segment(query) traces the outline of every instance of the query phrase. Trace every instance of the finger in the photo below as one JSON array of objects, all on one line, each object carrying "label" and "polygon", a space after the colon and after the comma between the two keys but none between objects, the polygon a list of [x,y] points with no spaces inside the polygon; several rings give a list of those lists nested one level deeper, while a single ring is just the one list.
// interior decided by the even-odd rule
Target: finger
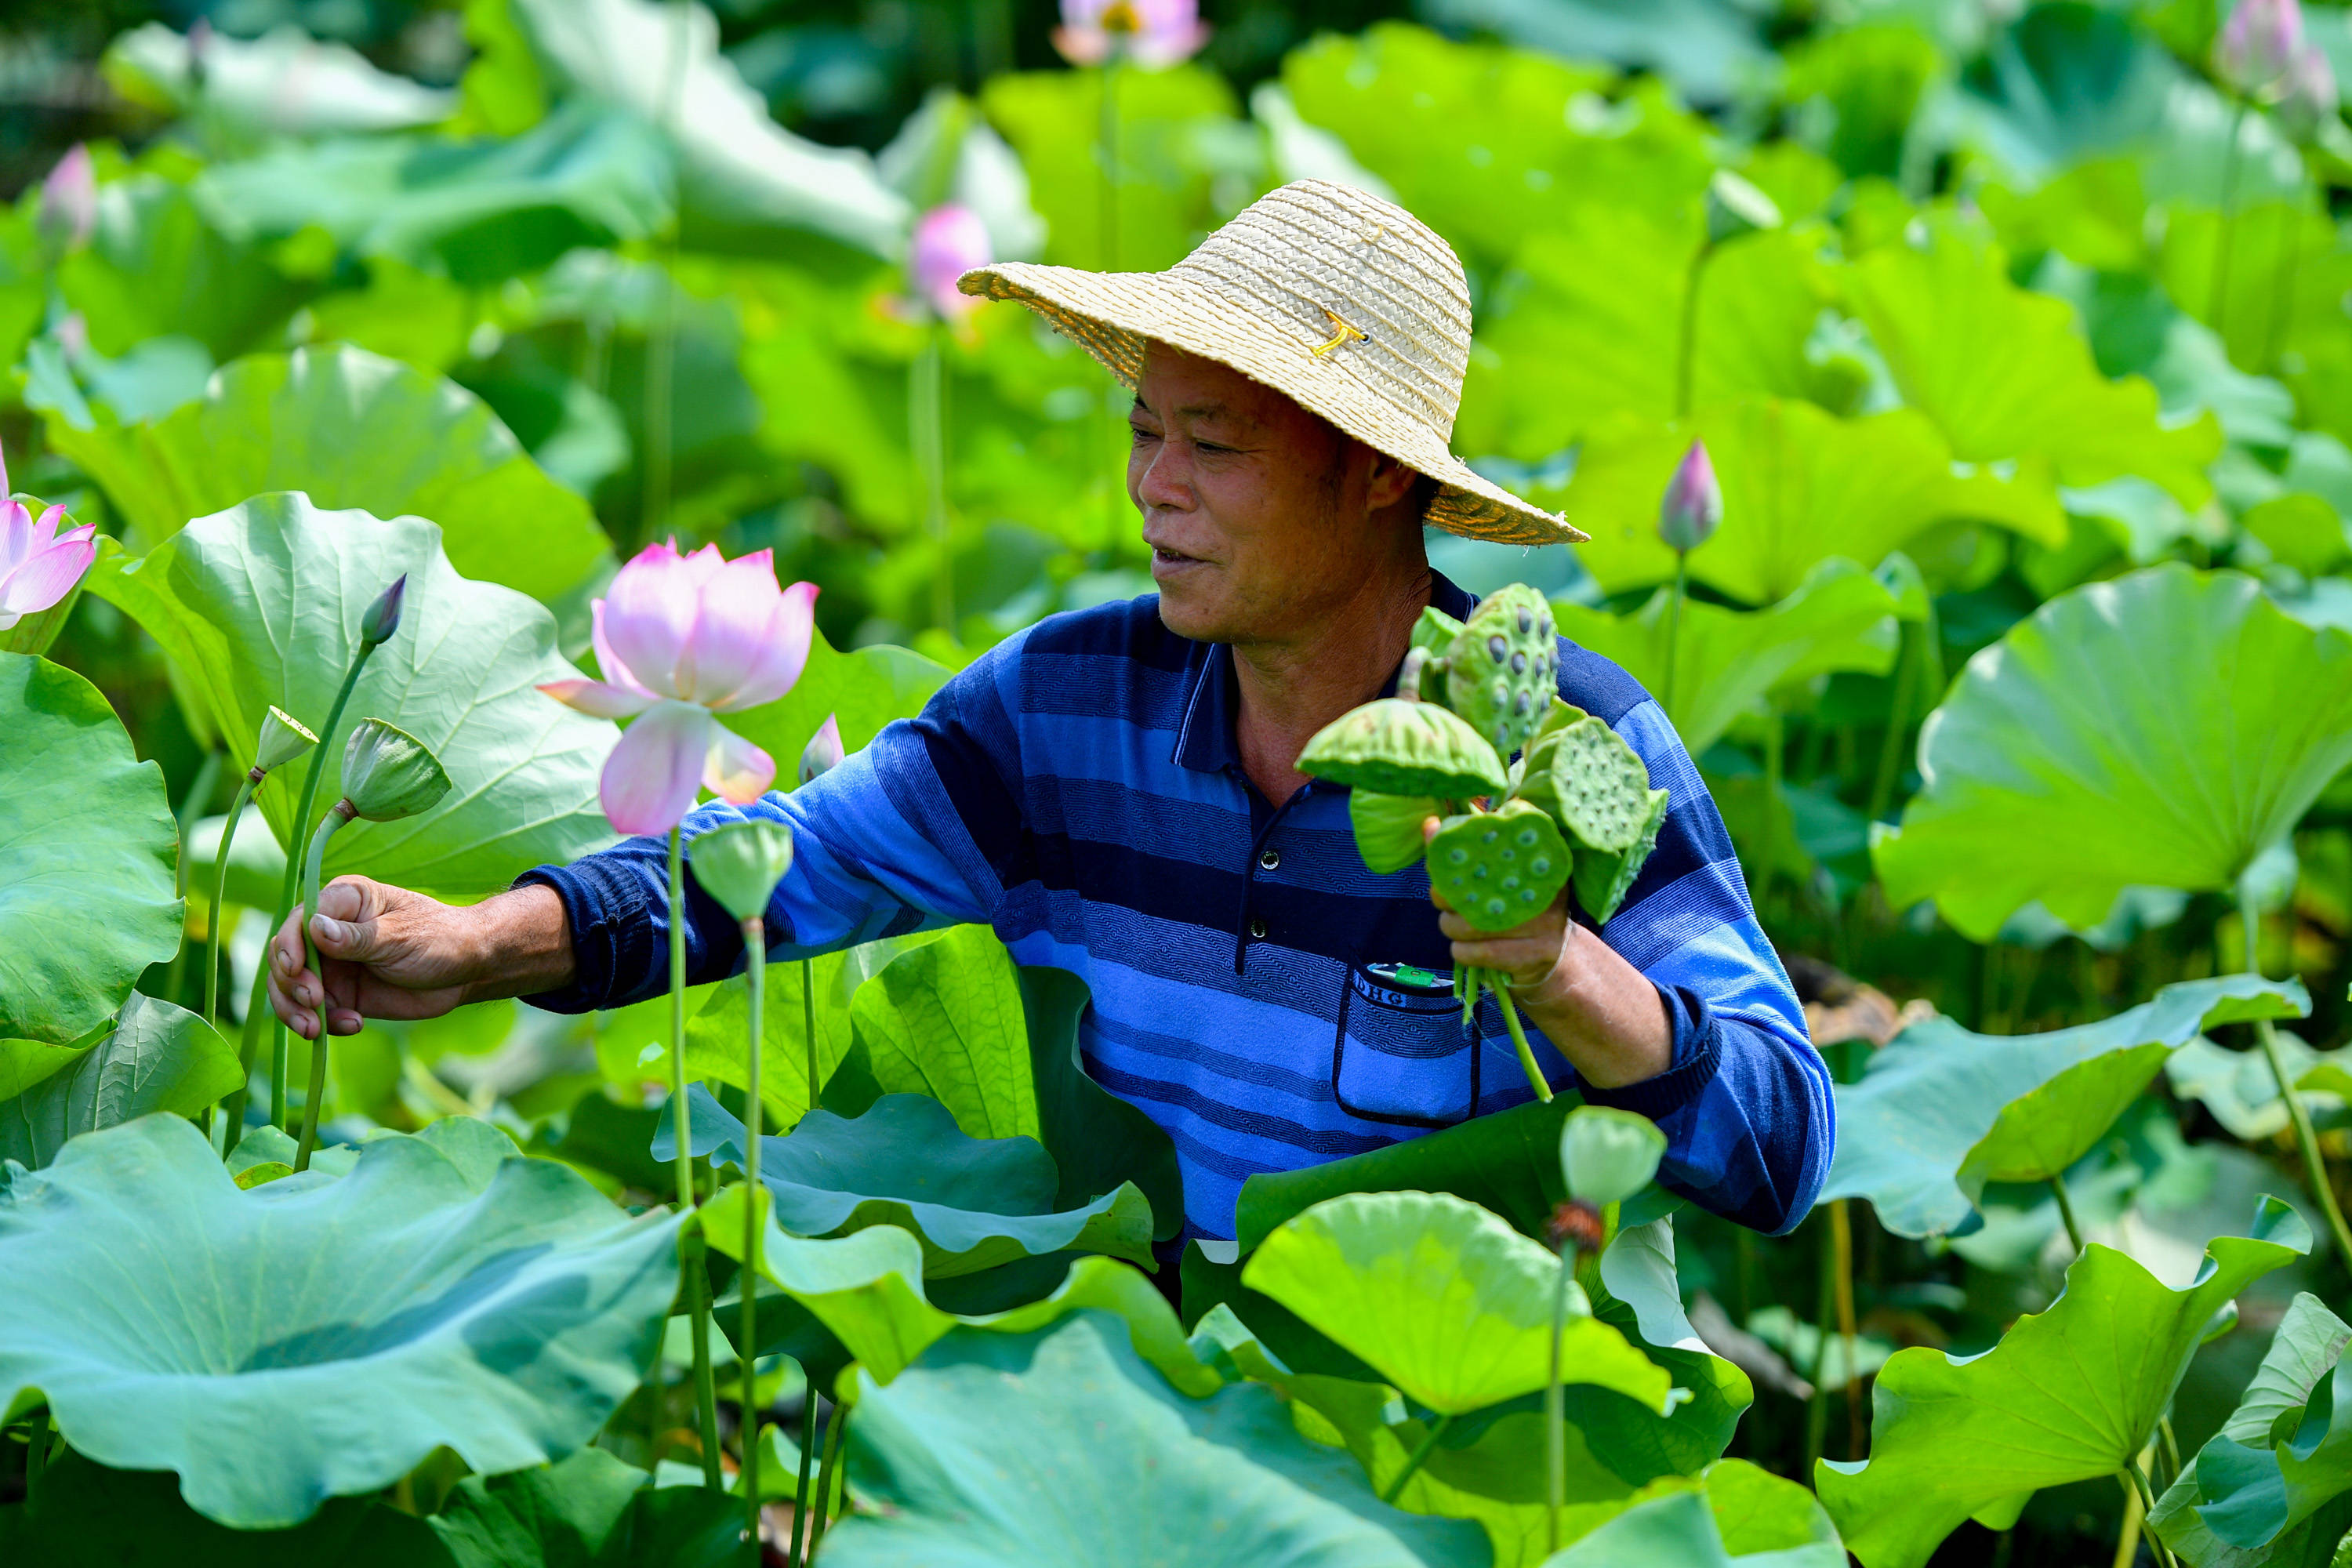
[{"label": "finger", "polygon": [[363,878],[345,877],[321,889],[318,909],[310,921],[308,933],[323,955],[353,963],[368,963],[383,956],[383,937],[377,916],[382,912],[383,901],[377,895],[378,885]]},{"label": "finger", "polygon": [[268,994],[272,1009],[286,1026],[305,1039],[315,1038],[316,1022],[314,1014],[298,1003],[293,995],[291,976],[285,982],[274,973],[268,984]]},{"label": "finger", "polygon": [[337,1035],[356,1034],[363,1025],[361,1009],[365,973],[363,967],[347,961],[326,959],[322,957],[326,991],[324,1011],[330,1031]]}]

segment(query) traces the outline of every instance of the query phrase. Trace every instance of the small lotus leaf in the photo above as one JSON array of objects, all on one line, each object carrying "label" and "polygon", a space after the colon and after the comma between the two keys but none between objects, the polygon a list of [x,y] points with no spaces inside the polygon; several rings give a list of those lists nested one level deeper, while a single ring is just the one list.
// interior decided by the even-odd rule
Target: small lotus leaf
[{"label": "small lotus leaf", "polygon": [[2257,1209],[2250,1236],[2214,1238],[2194,1282],[2172,1290],[2126,1254],[2092,1243],[2068,1269],[2066,1288],[2048,1310],[2020,1319],[1990,1352],[1960,1359],[1925,1346],[1902,1351],[1885,1364],[1874,1388],[1870,1458],[1858,1462],[1821,1461],[1814,1474],[1818,1493],[1864,1568],[1923,1568],[1946,1536],[1972,1516],[1997,1529],[2012,1523],[2036,1489],[2116,1474],[2147,1446],[2212,1321],[2249,1283],[2308,1252],[2310,1230],[2286,1204],[2265,1196]]},{"label": "small lotus leaf", "polygon": [[282,1528],[310,1517],[326,1498],[379,1491],[445,1445],[483,1474],[537,1465],[587,1444],[642,1375],[676,1290],[675,1219],[630,1219],[568,1169],[547,1160],[502,1159],[481,1183],[428,1139],[393,1136],[365,1144],[347,1176],[309,1171],[241,1193],[201,1132],[175,1116],[152,1116],[73,1140],[44,1172],[5,1166],[0,1208],[0,1407],[37,1390],[75,1449],[113,1468],[174,1470],[190,1506],[238,1529]]},{"label": "small lotus leaf", "polygon": [[[1367,1363],[1392,1385],[1431,1410],[1457,1415],[1533,1393],[1548,1382],[1559,1260],[1546,1248],[1479,1207],[1446,1194],[1402,1192],[1352,1194],[1318,1204],[1266,1237],[1245,1266],[1243,1279]],[[1588,1310],[1573,1290],[1571,1315],[1560,1344],[1559,1363],[1570,1381],[1612,1388],[1661,1413],[1670,1405],[1671,1376]]]},{"label": "small lotus leaf", "polygon": [[0,1104],[0,1156],[37,1169],[52,1160],[68,1139],[156,1111],[193,1115],[244,1081],[236,1051],[195,1013],[133,992],[111,1028],[79,1053],[56,1052],[69,1058],[61,1069]]},{"label": "small lotus leaf", "polygon": [[1454,801],[1505,794],[1508,778],[1499,754],[1478,732],[1437,703],[1383,699],[1360,706],[1324,728],[1310,740],[1296,764],[1301,772],[1337,783],[1391,795],[1433,796]]},{"label": "small lotus leaf", "polygon": [[1570,849],[1547,812],[1526,801],[1514,799],[1493,812],[1450,817],[1426,846],[1432,885],[1461,916],[1483,931],[1505,931],[1524,923],[1548,910],[1568,883],[1570,868]]},{"label": "small lotus leaf", "polygon": [[1358,852],[1367,868],[1384,874],[1401,870],[1422,860],[1424,849],[1423,825],[1429,817],[1444,816],[1444,805],[1433,797],[1391,795],[1360,786],[1349,793],[1349,818]]},{"label": "small lotus leaf", "polygon": [[1447,653],[1445,702],[1506,758],[1518,752],[1546,718],[1556,691],[1557,652],[1551,607],[1537,591],[1515,583],[1486,599],[1465,624]]}]

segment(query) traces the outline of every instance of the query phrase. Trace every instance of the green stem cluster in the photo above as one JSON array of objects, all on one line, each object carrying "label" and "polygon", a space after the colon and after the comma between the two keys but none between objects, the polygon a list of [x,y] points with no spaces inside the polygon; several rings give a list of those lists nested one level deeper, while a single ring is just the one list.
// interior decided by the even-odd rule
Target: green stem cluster
[{"label": "green stem cluster", "polygon": [[[668,835],[668,900],[670,1047],[672,1124],[676,1142],[675,1168],[679,1213],[690,1214],[696,1205],[688,1090],[685,1064],[685,907],[683,841],[679,827],[674,825]],[[698,1230],[689,1226],[681,1239],[683,1281],[688,1306],[702,1463],[707,1486],[720,1490],[724,1483],[719,1451],[715,1384],[709,1344],[711,1306],[705,1259],[707,1247]]]}]

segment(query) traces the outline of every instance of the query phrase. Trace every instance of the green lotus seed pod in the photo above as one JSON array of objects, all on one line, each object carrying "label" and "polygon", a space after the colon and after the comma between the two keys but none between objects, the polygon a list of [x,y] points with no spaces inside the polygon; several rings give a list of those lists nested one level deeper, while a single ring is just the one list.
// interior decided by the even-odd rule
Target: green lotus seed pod
[{"label": "green lotus seed pod", "polygon": [[1507,788],[1505,766],[1491,746],[1453,713],[1433,702],[1383,699],[1358,707],[1324,728],[1310,740],[1296,764],[1301,773],[1382,794],[1457,800],[1502,794]]},{"label": "green lotus seed pod", "polygon": [[1570,1197],[1600,1207],[1626,1201],[1651,1183],[1668,1145],[1665,1136],[1650,1120],[1624,1110],[1587,1105],[1570,1110],[1563,1123],[1559,1145],[1563,1174]]},{"label": "green lotus seed pod", "polygon": [[1428,844],[1426,854],[1432,884],[1456,912],[1483,931],[1503,931],[1521,924],[1549,909],[1568,881],[1571,868],[1571,851],[1547,813],[1524,802],[1508,802],[1496,811],[1449,818]]},{"label": "green lotus seed pod", "polygon": [[257,732],[256,767],[265,774],[319,744],[318,737],[293,717],[272,704],[268,710]]},{"label": "green lotus seed pod", "polygon": [[698,882],[740,922],[762,915],[775,889],[792,864],[794,840],[789,826],[765,817],[729,824],[697,836],[688,846],[688,858]]},{"label": "green lotus seed pod", "polygon": [[1572,875],[1579,903],[1598,924],[1613,917],[1654,848],[1668,806],[1668,792],[1662,790],[1649,791],[1648,814],[1633,847],[1616,855],[1581,849],[1578,854]]},{"label": "green lotus seed pod", "polygon": [[[1635,843],[1651,807],[1649,772],[1641,758],[1605,721],[1589,717],[1563,728],[1551,746],[1549,795],[1538,802],[1552,812],[1580,848],[1612,854],[1622,853]],[[1531,787],[1522,793],[1533,801],[1538,794]]]},{"label": "green lotus seed pod", "polygon": [[1349,815],[1359,855],[1369,869],[1384,874],[1401,870],[1421,860],[1423,853],[1423,825],[1428,817],[1444,816],[1444,806],[1437,799],[1424,796],[1397,796],[1360,788],[1350,792]]},{"label": "green lotus seed pod", "polygon": [[358,818],[373,821],[389,821],[417,815],[431,808],[447,793],[451,784],[439,763],[421,742],[380,719],[368,717],[352,729],[347,742],[341,774],[342,798]]},{"label": "green lotus seed pod", "polygon": [[1557,662],[1552,612],[1538,592],[1513,584],[1485,600],[1464,626],[1449,650],[1445,691],[1446,703],[1506,757],[1521,750],[1546,718],[1556,691]]},{"label": "green lotus seed pod", "polygon": [[1443,703],[1446,701],[1447,657],[1463,624],[1432,606],[1424,608],[1413,627],[1407,656],[1409,664],[1415,652],[1423,656],[1423,662],[1417,668],[1412,692],[1407,693],[1400,681],[1400,695],[1412,695],[1421,700]]}]

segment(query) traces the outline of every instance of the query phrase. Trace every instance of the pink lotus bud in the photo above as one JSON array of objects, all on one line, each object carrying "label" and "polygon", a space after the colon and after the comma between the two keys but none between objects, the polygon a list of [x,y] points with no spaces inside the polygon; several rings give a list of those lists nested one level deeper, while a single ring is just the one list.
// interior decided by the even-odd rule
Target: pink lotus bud
[{"label": "pink lotus bud", "polygon": [[2326,54],[2308,42],[2297,50],[2288,67],[2276,112],[2283,129],[2296,142],[2307,142],[2315,137],[2321,126],[2336,115],[2339,104],[2338,86]]},{"label": "pink lotus bud", "polygon": [[2225,84],[2245,98],[2274,97],[2304,42],[2303,18],[2298,0],[2242,0],[2231,16],[2214,47],[2215,67]]},{"label": "pink lotus bud", "polygon": [[1659,532],[1662,541],[1680,554],[1696,548],[1710,538],[1722,519],[1723,497],[1703,441],[1695,440],[1678,465],[1661,501]]},{"label": "pink lotus bud", "polygon": [[[50,506],[35,521],[22,501],[0,501],[0,631],[12,627],[24,616],[51,608],[69,594],[93,563],[97,551],[95,524],[82,524],[59,536],[57,530],[65,511],[61,506]],[[0,469],[0,489],[5,489],[5,471]]]},{"label": "pink lotus bud", "polygon": [[607,816],[623,833],[666,833],[691,807],[699,785],[740,805],[757,799],[774,779],[774,763],[762,750],[723,728],[713,715],[772,702],[791,689],[804,668],[814,630],[814,584],[780,589],[766,549],[729,563],[713,544],[685,556],[666,542],[648,546],[618,572],[605,596],[592,603],[592,641],[604,679],[572,679],[542,684],[539,689],[579,710],[607,718],[635,717],[604,765],[601,793]]},{"label": "pink lotus bud", "polygon": [[78,143],[62,156],[43,182],[37,225],[44,237],[61,251],[73,251],[87,244],[95,227],[97,192],[93,161],[86,144]]},{"label": "pink lotus bud", "polygon": [[957,291],[957,280],[963,273],[993,260],[989,233],[981,217],[971,209],[952,203],[929,209],[920,217],[914,231],[908,264],[909,278],[916,292],[943,319],[960,319],[983,302]]},{"label": "pink lotus bud", "polygon": [[804,784],[839,764],[845,760],[845,752],[835,713],[829,716],[803,750],[798,766],[798,782]]},{"label": "pink lotus bud", "polygon": [[391,584],[363,613],[361,627],[361,640],[369,647],[376,647],[391,640],[398,629],[404,598],[406,574],[404,574]]},{"label": "pink lotus bud", "polygon": [[1157,69],[1189,58],[1206,44],[1212,31],[1199,21],[1198,0],[1062,0],[1063,25],[1053,33],[1054,47],[1075,66],[1102,65],[1115,51],[1146,67]]}]

